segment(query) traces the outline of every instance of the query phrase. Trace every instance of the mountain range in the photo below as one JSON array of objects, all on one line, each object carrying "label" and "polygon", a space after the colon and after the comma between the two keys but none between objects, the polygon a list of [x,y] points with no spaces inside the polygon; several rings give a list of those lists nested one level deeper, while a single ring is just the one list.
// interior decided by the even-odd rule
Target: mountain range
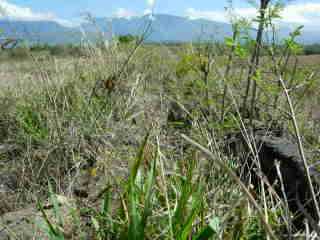
[{"label": "mountain range", "polygon": [[[102,32],[106,38],[116,35],[124,35],[129,34],[136,35],[141,34],[151,21],[151,27],[148,36],[147,41],[152,42],[184,42],[195,41],[203,39],[211,39],[221,41],[227,36],[231,36],[231,25],[223,22],[216,22],[204,19],[192,19],[184,17],[162,14],[157,14],[152,16],[148,15],[138,17],[124,18],[96,18],[90,23],[87,22],[75,27],[68,27],[53,21],[36,21],[0,20],[0,27],[1,33],[0,38],[4,38],[9,37],[23,39],[30,43],[43,43],[54,44],[79,43],[85,37],[95,39],[98,34]],[[301,42],[305,44],[320,43],[320,30],[305,30],[299,40]],[[287,36],[290,32],[289,26],[284,26],[280,31],[279,36],[282,37]]]}]

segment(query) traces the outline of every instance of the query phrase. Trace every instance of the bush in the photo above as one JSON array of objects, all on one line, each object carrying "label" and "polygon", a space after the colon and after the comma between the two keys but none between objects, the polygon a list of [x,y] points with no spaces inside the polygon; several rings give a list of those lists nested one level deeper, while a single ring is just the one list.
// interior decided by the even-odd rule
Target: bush
[{"label": "bush", "polygon": [[13,58],[17,58],[21,59],[28,58],[30,55],[30,49],[27,47],[16,47],[18,48],[11,49],[9,52],[9,56]]},{"label": "bush", "polygon": [[320,54],[320,44],[311,44],[313,45],[308,45],[304,47],[304,52],[307,56],[308,55]]},{"label": "bush", "polygon": [[50,49],[50,45],[48,44],[34,44],[36,45],[32,45],[30,48],[31,51],[34,52],[49,51]]},{"label": "bush", "polygon": [[38,109],[34,109],[33,107],[25,105],[22,105],[17,107],[17,121],[22,130],[23,130],[24,134],[28,135],[30,138],[36,142],[41,141],[47,138],[49,133],[46,125],[46,121],[44,115],[38,111],[40,110]]},{"label": "bush", "polygon": [[118,38],[119,42],[123,44],[127,44],[132,42],[136,40],[137,38],[137,37],[130,34],[126,35],[120,35]]}]

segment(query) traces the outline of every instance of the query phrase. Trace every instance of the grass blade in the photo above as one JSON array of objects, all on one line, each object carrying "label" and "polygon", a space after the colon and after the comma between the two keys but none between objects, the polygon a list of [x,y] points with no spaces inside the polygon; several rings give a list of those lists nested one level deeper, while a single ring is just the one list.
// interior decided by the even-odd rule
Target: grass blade
[{"label": "grass blade", "polygon": [[129,184],[128,198],[129,200],[129,222],[128,235],[128,239],[138,240],[143,238],[144,230],[143,223],[142,218],[139,212],[139,202],[138,195],[139,193],[135,184],[138,171],[142,161],[144,157],[144,153],[150,134],[150,130],[145,137],[143,142],[139,149],[136,159],[130,173]]},{"label": "grass blade", "polygon": [[142,227],[143,229],[146,227],[147,219],[151,214],[152,210],[152,189],[155,179],[156,168],[157,154],[152,161],[151,171],[149,172],[147,181],[146,186],[145,201],[144,206],[144,210],[142,220]]}]

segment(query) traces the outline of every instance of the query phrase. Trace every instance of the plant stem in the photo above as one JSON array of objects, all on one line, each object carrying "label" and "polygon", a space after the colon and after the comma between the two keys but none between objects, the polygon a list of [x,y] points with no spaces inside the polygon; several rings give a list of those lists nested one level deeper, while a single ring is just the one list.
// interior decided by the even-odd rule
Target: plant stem
[{"label": "plant stem", "polygon": [[295,135],[298,143],[299,152],[301,157],[303,161],[303,163],[306,173],[309,186],[316,211],[319,222],[320,216],[320,211],[316,196],[314,187],[313,186],[311,177],[308,164],[305,155],[304,151],[300,132],[296,118],[296,117],[292,102],[288,89],[287,89],[284,81],[281,76],[279,76],[279,80],[280,82],[286,97],[287,102],[289,106],[291,115],[292,122],[294,126]]}]

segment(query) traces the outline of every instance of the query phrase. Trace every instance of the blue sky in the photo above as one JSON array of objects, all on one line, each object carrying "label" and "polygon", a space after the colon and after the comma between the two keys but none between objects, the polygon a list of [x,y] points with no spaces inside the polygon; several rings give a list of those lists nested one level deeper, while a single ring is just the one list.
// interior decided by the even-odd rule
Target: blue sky
[{"label": "blue sky", "polygon": [[[60,18],[68,19],[77,18],[83,11],[88,11],[97,16],[110,16],[117,12],[120,9],[124,9],[136,13],[142,13],[145,9],[149,8],[147,0],[12,0],[2,1],[0,0],[0,6],[3,1],[18,6],[31,8],[33,12],[42,13],[52,13]],[[184,15],[186,9],[191,8],[199,9],[222,10],[227,5],[227,1],[222,0],[159,0],[155,2],[155,11],[161,13],[166,13],[178,15]],[[244,6],[245,1],[237,0],[235,2],[237,6]]]},{"label": "blue sky", "polygon": [[[94,14],[100,16],[109,16],[115,13],[119,9],[123,8],[136,13],[143,12],[148,6],[147,0],[9,0],[5,2],[14,4],[18,6],[31,8],[35,12],[51,12],[59,17],[68,19],[78,17],[81,12],[85,11],[89,11]],[[204,10],[209,9],[222,9],[227,3],[227,1],[222,0],[158,0],[155,4],[155,11],[157,12],[183,15],[185,10],[189,8],[202,9]],[[244,5],[245,1],[237,0],[239,1],[235,1],[239,6]]]},{"label": "blue sky", "polygon": [[[67,23],[79,21],[82,12],[89,12],[96,16],[132,17],[142,15],[153,9],[155,13],[165,13],[190,17],[191,18],[205,18],[218,21],[227,21],[225,16],[224,7],[228,5],[228,0],[0,0],[0,6],[2,15],[13,19],[40,20],[55,20],[62,23]],[[316,27],[320,27],[320,0],[291,0],[283,13],[283,22],[291,22],[308,26]],[[252,17],[256,14],[253,7],[247,4],[247,0],[235,0],[233,1],[236,12],[240,15],[247,17]]]}]

